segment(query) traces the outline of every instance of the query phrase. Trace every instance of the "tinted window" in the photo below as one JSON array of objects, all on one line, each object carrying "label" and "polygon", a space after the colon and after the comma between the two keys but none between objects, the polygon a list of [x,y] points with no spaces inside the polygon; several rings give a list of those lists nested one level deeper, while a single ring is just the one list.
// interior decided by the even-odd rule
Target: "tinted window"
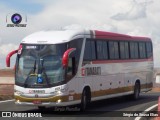
[{"label": "tinted window", "polygon": [[147,41],[146,46],[147,58],[151,57],[152,55],[152,45],[149,41],[148,43]]},{"label": "tinted window", "polygon": [[138,52],[138,43],[136,42],[130,42],[130,58],[133,59],[137,59],[139,55]]},{"label": "tinted window", "polygon": [[136,41],[134,44],[135,53],[135,57],[136,59],[139,58],[138,47],[138,43]]},{"label": "tinted window", "polygon": [[129,58],[129,49],[128,42],[125,42],[124,46],[125,44],[125,57],[128,58]]},{"label": "tinted window", "polygon": [[102,41],[97,41],[97,58],[99,59],[103,59],[103,46]]},{"label": "tinted window", "polygon": [[91,48],[91,41],[87,40],[86,41],[84,55],[84,59],[87,60],[91,60],[92,59]]},{"label": "tinted window", "polygon": [[106,40],[105,42],[104,40],[102,45],[103,47],[103,51],[102,49],[103,53],[103,59],[108,59],[108,48]]},{"label": "tinted window", "polygon": [[95,45],[95,41],[93,40],[87,39],[86,42],[84,54],[84,59],[87,60],[95,60],[96,58]]},{"label": "tinted window", "polygon": [[119,57],[119,53],[118,42],[114,42],[115,55],[115,59],[118,59]]},{"label": "tinted window", "polygon": [[104,59],[108,59],[108,51],[107,42],[105,41],[98,41],[96,42],[97,44],[97,58],[101,60]]},{"label": "tinted window", "polygon": [[[70,58],[73,57],[74,57],[75,61],[75,67],[74,65],[75,69],[75,72],[77,72],[78,66],[79,61],[82,47],[83,39],[79,38],[81,39],[76,39],[69,42],[68,47],[69,48],[76,48],[76,51],[72,54],[70,54]],[[68,74],[70,70],[69,69],[73,68],[71,67],[71,63],[70,65],[69,63],[70,67],[68,66],[68,73],[66,74]]]},{"label": "tinted window", "polygon": [[68,47],[71,48],[76,48],[76,53],[75,51],[76,55],[75,53],[76,60],[77,58],[79,60],[82,46],[83,39],[74,39],[76,40],[71,40],[73,41],[69,42]]},{"label": "tinted window", "polygon": [[145,43],[144,42],[140,42],[139,44],[139,48],[140,58],[146,58],[146,54]]},{"label": "tinted window", "polygon": [[129,51],[128,46],[128,42],[120,42],[120,58],[123,59],[128,59],[129,57]]},{"label": "tinted window", "polygon": [[95,44],[95,41],[91,41],[91,46],[92,58],[93,60],[96,59]]},{"label": "tinted window", "polygon": [[118,59],[119,57],[119,53],[118,42],[113,42],[109,41],[109,51],[110,59]]}]

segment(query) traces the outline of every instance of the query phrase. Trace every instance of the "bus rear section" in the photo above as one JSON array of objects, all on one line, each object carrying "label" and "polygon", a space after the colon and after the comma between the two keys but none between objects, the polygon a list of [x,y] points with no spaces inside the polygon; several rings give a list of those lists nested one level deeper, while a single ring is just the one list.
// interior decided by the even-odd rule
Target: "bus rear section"
[{"label": "bus rear section", "polygon": [[[83,63],[83,75],[86,85],[90,86],[91,90],[91,101],[94,101],[109,98],[117,97],[119,96],[130,95],[130,97],[134,99],[138,99],[140,92],[146,92],[151,90],[153,85],[153,51],[152,42],[150,38],[144,37],[135,37],[124,35],[111,33],[100,31],[94,31],[94,37],[86,39],[84,54]],[[81,82],[83,81],[78,81]],[[78,83],[81,84],[83,83]]]}]

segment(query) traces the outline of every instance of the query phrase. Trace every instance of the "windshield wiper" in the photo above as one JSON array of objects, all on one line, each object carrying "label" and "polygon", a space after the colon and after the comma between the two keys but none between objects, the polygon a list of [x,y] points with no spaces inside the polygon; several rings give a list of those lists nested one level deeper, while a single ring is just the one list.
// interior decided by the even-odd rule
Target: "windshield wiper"
[{"label": "windshield wiper", "polygon": [[[49,88],[50,86],[50,84],[48,76],[47,76],[45,68],[43,64],[44,64],[44,60],[42,59],[40,59],[38,63],[38,67],[39,65],[38,69],[38,73],[36,75],[37,75],[35,79],[38,79],[38,76],[44,74],[44,78],[45,78],[47,84],[46,84]],[[37,64],[36,60],[35,60],[33,68],[30,70],[24,83],[24,87],[28,87],[28,82],[29,78],[33,75],[34,77],[35,75],[36,68],[37,70],[36,65]],[[39,85],[42,83],[39,84],[38,81],[36,85],[35,86],[36,87],[37,84],[37,86]]]},{"label": "windshield wiper", "polygon": [[34,67],[33,70],[34,68],[34,72],[35,74],[36,66],[36,59],[34,63]]},{"label": "windshield wiper", "polygon": [[40,59],[41,67],[40,69],[40,73],[38,71],[38,74],[42,74],[43,73],[44,73],[44,77],[45,76],[48,87],[50,87],[49,79],[46,73],[46,71],[44,65],[44,59]]},{"label": "windshield wiper", "polygon": [[34,72],[35,75],[36,65],[36,61],[35,59],[34,66],[34,67],[30,70],[24,83],[24,87],[27,87],[27,82],[32,72]]}]

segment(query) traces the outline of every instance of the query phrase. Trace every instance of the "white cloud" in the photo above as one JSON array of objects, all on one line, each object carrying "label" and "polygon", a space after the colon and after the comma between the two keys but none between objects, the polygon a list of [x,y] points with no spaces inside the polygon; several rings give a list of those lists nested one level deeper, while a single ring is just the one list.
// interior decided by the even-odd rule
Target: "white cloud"
[{"label": "white cloud", "polygon": [[10,52],[13,50],[14,50],[18,49],[18,45],[13,44],[9,43],[11,44],[4,44],[0,45],[0,51],[1,51],[0,55],[5,56]]},{"label": "white cloud", "polygon": [[129,9],[124,6],[124,9],[126,9],[125,12],[120,11],[120,12],[113,16],[112,15],[112,19],[119,20],[133,20],[147,17],[147,13],[146,12],[148,4],[151,4],[151,1],[143,0],[144,1],[140,0],[142,1],[132,0],[130,4],[127,5],[130,6],[130,9]]}]

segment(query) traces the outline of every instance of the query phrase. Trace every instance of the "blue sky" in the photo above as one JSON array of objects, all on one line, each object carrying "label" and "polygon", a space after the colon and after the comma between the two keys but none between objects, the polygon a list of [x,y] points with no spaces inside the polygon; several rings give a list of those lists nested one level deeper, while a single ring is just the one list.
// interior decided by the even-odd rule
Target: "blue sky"
[{"label": "blue sky", "polygon": [[6,6],[11,8],[12,9],[16,9],[14,10],[19,11],[30,14],[35,14],[43,10],[44,6],[43,4],[37,2],[33,2],[33,0],[13,0],[15,1],[11,0],[10,1],[8,0],[2,0],[4,1],[0,1],[0,4],[2,4]]},{"label": "blue sky", "polygon": [[[125,34],[151,37],[153,41],[154,49],[154,54],[155,66],[160,66],[160,54],[159,56],[160,50],[160,38],[159,34],[160,26],[159,22],[160,20],[160,0],[44,0],[16,0],[12,1],[6,0],[0,0],[0,9],[1,13],[0,20],[0,28],[1,26],[0,35],[0,68],[5,68],[5,58],[8,53],[13,50],[18,48],[19,44],[22,39],[28,35],[38,31],[45,30],[58,30],[62,28],[71,29],[77,29],[82,28],[103,30],[105,31],[122,33]],[[27,28],[10,28],[6,27],[6,22],[5,18],[8,13],[14,14],[15,12],[18,13],[27,14]],[[13,56],[11,65],[14,66],[15,60]]]}]

